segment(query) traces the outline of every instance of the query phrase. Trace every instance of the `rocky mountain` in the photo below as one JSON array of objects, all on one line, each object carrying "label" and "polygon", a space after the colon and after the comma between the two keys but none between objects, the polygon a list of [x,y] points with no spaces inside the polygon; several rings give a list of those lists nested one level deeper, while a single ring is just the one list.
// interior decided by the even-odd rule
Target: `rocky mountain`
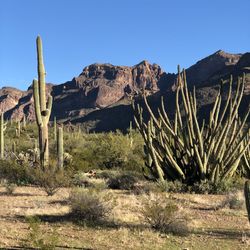
[{"label": "rocky mountain", "polygon": [[[130,103],[132,98],[140,100],[141,92],[145,90],[153,106],[157,106],[161,95],[164,95],[166,104],[170,113],[174,108],[174,86],[176,75],[164,72],[159,65],[150,63],[146,61],[142,62],[132,67],[124,66],[116,66],[109,64],[93,64],[85,67],[79,76],[72,79],[72,80],[59,85],[47,84],[47,94],[50,93],[54,98],[52,116],[56,116],[58,120],[65,122],[80,123],[92,130],[99,131],[119,129],[125,129],[132,118],[132,114]],[[194,84],[197,90],[197,104],[202,108],[209,105],[213,102],[218,88],[218,84],[221,78],[228,79],[231,74],[236,78],[245,72],[247,83],[244,94],[244,101],[249,101],[250,89],[250,53],[240,54],[230,54],[220,50],[209,56],[199,61],[186,70],[188,84],[191,89]],[[5,87],[0,90],[0,112],[5,111],[6,119],[23,119],[24,113],[29,120],[35,120],[32,93],[31,87],[26,91],[22,91],[12,88]]]}]

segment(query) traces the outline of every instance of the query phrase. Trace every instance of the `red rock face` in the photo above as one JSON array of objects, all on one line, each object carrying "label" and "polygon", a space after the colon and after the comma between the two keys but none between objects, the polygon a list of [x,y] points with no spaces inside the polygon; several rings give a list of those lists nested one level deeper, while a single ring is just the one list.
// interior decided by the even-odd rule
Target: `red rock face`
[{"label": "red rock face", "polygon": [[[30,88],[26,91],[21,91],[11,88],[7,88],[8,90],[9,95],[10,96],[3,100],[7,103],[6,104],[3,109],[3,111],[7,117],[7,119],[20,120],[24,119],[23,118],[25,114],[27,120],[34,121],[35,119],[34,102],[33,98],[32,89]],[[46,94],[48,95],[52,90],[53,85],[49,84],[47,84],[46,89]],[[4,89],[4,88],[0,90],[0,101],[3,96],[1,96],[1,91],[5,90]],[[13,102],[13,96],[15,97]],[[1,105],[1,100],[0,103]]]},{"label": "red rock face", "polygon": [[[116,66],[109,64],[93,64],[85,68],[81,74],[73,79],[73,80],[60,85],[54,86],[50,84],[47,87],[47,94],[51,93],[54,99],[53,106],[53,112],[59,119],[63,119],[79,114],[86,114],[93,110],[109,106],[117,102],[124,97],[137,95],[144,89],[153,94],[155,92],[159,90],[158,83],[164,73],[159,66],[155,64],[151,65],[146,61],[142,61],[142,62],[132,67],[122,66]],[[29,120],[34,120],[35,118],[33,103],[32,90],[22,91],[10,88],[6,88],[1,90],[0,91],[0,103],[3,111],[5,111],[8,118],[21,120],[25,114]]]},{"label": "red rock face", "polygon": [[[58,120],[76,119],[87,115],[94,111],[101,110],[122,104],[130,103],[130,98],[139,95],[144,91],[149,95],[159,92],[154,96],[159,96],[166,93],[172,93],[172,89],[176,76],[175,74],[167,74],[156,64],[151,64],[146,61],[142,62],[132,67],[124,66],[116,66],[109,64],[93,64],[85,67],[80,75],[65,83],[58,85],[47,84],[47,94],[50,93],[53,97],[53,105],[52,116],[56,116]],[[201,106],[206,104],[212,102],[215,95],[214,90],[214,86],[222,78],[227,79],[231,73],[236,77],[245,72],[247,73],[246,78],[247,82],[245,92],[246,96],[250,94],[250,67],[249,52],[243,55],[237,54],[229,54],[222,51],[219,51],[201,60],[186,70],[187,74],[188,86],[196,85],[197,89],[197,102]],[[24,113],[29,120],[34,120],[35,118],[32,91],[31,87],[26,91],[22,91],[12,88],[4,88],[0,90],[0,112],[4,111],[7,118],[22,120]]]},{"label": "red rock face", "polygon": [[103,108],[112,104],[116,102],[122,98],[127,94],[136,94],[140,92],[144,89],[148,90],[153,93],[159,90],[157,84],[161,77],[163,73],[160,67],[156,64],[152,65],[147,62],[148,61],[144,61],[132,67],[120,66],[114,66],[110,64],[94,64],[84,68],[83,72],[75,79],[77,86],[83,90],[84,96],[88,97],[95,93],[94,106]]},{"label": "red rock face", "polygon": [[5,112],[15,107],[18,103],[19,99],[23,96],[25,92],[19,90],[14,88],[9,87],[5,87],[1,89],[0,90],[0,113],[3,112]]}]

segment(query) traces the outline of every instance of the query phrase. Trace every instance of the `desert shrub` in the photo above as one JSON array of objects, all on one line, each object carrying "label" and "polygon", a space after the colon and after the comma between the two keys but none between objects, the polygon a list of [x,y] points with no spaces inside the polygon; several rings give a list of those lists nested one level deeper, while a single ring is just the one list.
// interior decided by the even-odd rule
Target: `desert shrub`
[{"label": "desert shrub", "polygon": [[138,182],[138,180],[135,176],[127,174],[122,174],[108,180],[107,184],[109,188],[114,189],[128,190],[132,190],[137,182]]},{"label": "desert shrub", "polygon": [[131,191],[132,194],[137,195],[148,195],[153,192],[158,192],[158,191],[155,184],[151,182],[143,182],[145,183],[138,182],[140,183],[136,183]]},{"label": "desert shrub", "polygon": [[41,225],[41,221],[38,217],[34,216],[30,216],[32,217],[27,217],[26,220],[28,222],[29,226],[29,233],[22,243],[22,246],[26,249],[32,247],[32,249],[50,250],[54,250],[59,242],[59,236],[57,232],[56,232],[54,228],[48,232],[48,230],[42,230]]},{"label": "desert shrub", "polygon": [[232,178],[224,181],[221,181],[217,183],[214,183],[210,181],[206,180],[204,180],[200,182],[194,183],[194,185],[190,187],[190,191],[193,192],[201,194],[224,194],[238,190],[243,188],[243,180],[239,178]]},{"label": "desert shrub", "polygon": [[54,195],[60,188],[70,186],[71,182],[71,174],[70,172],[63,169],[59,169],[53,165],[51,165],[46,168],[47,169],[43,169],[39,167],[33,169],[30,173],[33,183],[37,185],[41,188],[50,196]]},{"label": "desert shrub", "polygon": [[245,202],[242,192],[238,192],[240,191],[236,192],[235,192],[228,195],[226,202],[227,202],[230,209],[234,209],[238,210],[239,209],[243,209]]},{"label": "desert shrub", "polygon": [[120,171],[114,170],[98,170],[97,169],[95,178],[105,179],[108,180],[115,177],[120,174]]},{"label": "desert shrub", "polygon": [[72,182],[74,186],[83,187],[93,187],[93,185],[91,181],[91,178],[88,177],[85,172],[77,172],[73,177]]},{"label": "desert shrub", "polygon": [[143,218],[151,227],[164,233],[171,233],[181,235],[185,235],[189,233],[190,229],[188,223],[188,218],[182,214],[184,212],[180,210],[179,206],[170,200],[162,199],[161,197],[155,196],[154,199],[150,199],[144,202],[142,213]]},{"label": "desert shrub", "polygon": [[72,165],[76,170],[87,171],[93,169],[112,169],[117,168],[125,170],[131,170],[140,172],[143,164],[143,145],[141,137],[138,132],[133,134],[133,144],[131,144],[130,140],[127,135],[124,135],[120,131],[114,132],[95,134],[85,134],[81,135],[81,138],[76,139],[69,136],[65,138],[65,151],[69,152],[73,157]]},{"label": "desert shrub", "polygon": [[184,184],[181,182],[177,180],[173,182],[174,181],[169,181],[166,180],[162,181],[157,181],[156,184],[156,190],[163,192],[180,193],[187,192],[188,188],[186,184]]},{"label": "desert shrub", "polygon": [[16,184],[12,183],[5,179],[3,179],[1,183],[5,188],[7,196],[8,195],[12,195],[16,188]]},{"label": "desert shrub", "polygon": [[69,201],[71,212],[71,216],[75,219],[76,219],[78,223],[93,223],[98,222],[106,218],[109,214],[111,210],[111,207],[108,202],[99,195],[94,190],[84,189],[79,188],[72,191],[70,195]]},{"label": "desert shrub", "polygon": [[93,188],[98,190],[102,190],[106,188],[107,188],[107,184],[105,179],[97,178],[91,178],[86,175],[87,174],[83,172],[79,172],[75,174],[74,174],[72,182],[74,186],[81,187],[89,188]]},{"label": "desert shrub", "polygon": [[22,166],[21,166],[14,161],[10,160],[0,160],[0,178],[8,180],[11,184],[12,183],[19,185],[25,184],[32,183],[32,179],[29,173],[30,168],[29,167],[24,165]]}]

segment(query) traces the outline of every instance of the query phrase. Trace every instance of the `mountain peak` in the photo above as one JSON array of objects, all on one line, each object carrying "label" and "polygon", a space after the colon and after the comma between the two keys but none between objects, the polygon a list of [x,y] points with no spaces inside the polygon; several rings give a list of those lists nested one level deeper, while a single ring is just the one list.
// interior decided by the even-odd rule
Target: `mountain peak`
[{"label": "mountain peak", "polygon": [[236,54],[232,53],[228,53],[228,52],[221,50],[219,50],[217,51],[211,55],[210,56],[218,55],[225,58],[236,58],[238,59],[243,55],[239,53]]}]

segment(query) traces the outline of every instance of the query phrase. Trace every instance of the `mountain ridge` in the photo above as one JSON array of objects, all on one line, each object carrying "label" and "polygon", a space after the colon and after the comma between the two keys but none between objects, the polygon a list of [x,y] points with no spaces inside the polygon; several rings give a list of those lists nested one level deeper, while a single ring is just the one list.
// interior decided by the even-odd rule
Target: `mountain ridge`
[{"label": "mountain ridge", "polygon": [[[168,97],[170,103],[174,92],[174,86],[177,74],[164,72],[160,66],[156,64],[151,64],[146,60],[144,60],[133,66],[118,66],[107,63],[102,64],[98,63],[92,64],[83,68],[82,72],[71,80],[61,84],[56,85],[52,84],[47,84],[47,94],[52,94],[54,101],[51,119],[55,116],[63,122],[81,122],[95,124],[94,120],[86,121],[87,117],[95,117],[96,113],[100,120],[106,118],[102,118],[102,111],[107,117],[107,110],[120,109],[116,107],[130,104],[131,99],[139,98],[144,90],[150,96],[155,96],[164,95]],[[221,78],[228,79],[231,74],[236,78],[244,72],[247,74],[246,81],[245,95],[249,100],[250,86],[250,53],[248,52],[241,54],[232,54],[219,50],[214,53],[198,61],[193,65],[186,69],[188,85],[191,88],[195,85],[198,90],[197,103],[203,106],[213,100],[215,94],[215,90]],[[6,119],[11,119],[22,120],[24,115],[30,120],[35,120],[32,92],[31,86],[25,91],[10,87],[4,87],[0,89],[0,112],[4,111]],[[96,125],[93,125],[93,131]]]}]

